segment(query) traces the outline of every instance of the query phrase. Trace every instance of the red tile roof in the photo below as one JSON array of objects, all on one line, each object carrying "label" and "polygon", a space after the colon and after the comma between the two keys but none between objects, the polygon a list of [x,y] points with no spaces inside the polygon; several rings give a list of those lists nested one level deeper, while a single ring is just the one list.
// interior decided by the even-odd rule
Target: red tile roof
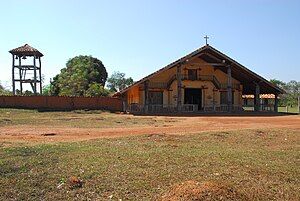
[{"label": "red tile roof", "polygon": [[19,56],[36,56],[41,57],[44,55],[36,49],[27,44],[25,44],[25,45],[14,49],[9,51],[11,54]]},{"label": "red tile roof", "polygon": [[[263,99],[275,99],[275,95],[273,94],[260,94],[260,98]],[[242,98],[250,99],[254,99],[254,95],[242,95]]]}]

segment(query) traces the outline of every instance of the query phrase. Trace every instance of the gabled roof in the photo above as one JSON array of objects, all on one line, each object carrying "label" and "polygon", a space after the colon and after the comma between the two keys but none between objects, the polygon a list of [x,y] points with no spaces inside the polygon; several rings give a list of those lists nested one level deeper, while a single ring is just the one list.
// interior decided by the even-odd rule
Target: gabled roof
[{"label": "gabled roof", "polygon": [[14,49],[9,51],[9,53],[14,54],[12,55],[23,56],[34,56],[41,57],[44,55],[36,49],[27,44],[25,44],[25,45]]},{"label": "gabled roof", "polygon": [[202,47],[183,57],[160,69],[136,82],[135,83],[119,92],[118,94],[122,94],[129,90],[132,87],[138,85],[151,78],[157,74],[165,71],[185,62],[194,57],[198,57],[209,63],[213,63],[212,66],[226,73],[227,69],[226,66],[231,65],[232,71],[232,76],[236,79],[240,81],[246,87],[244,93],[253,93],[255,90],[255,83],[258,83],[261,87],[261,93],[285,93],[283,90],[271,83],[267,80],[260,76],[226,55],[209,45],[206,45]]}]

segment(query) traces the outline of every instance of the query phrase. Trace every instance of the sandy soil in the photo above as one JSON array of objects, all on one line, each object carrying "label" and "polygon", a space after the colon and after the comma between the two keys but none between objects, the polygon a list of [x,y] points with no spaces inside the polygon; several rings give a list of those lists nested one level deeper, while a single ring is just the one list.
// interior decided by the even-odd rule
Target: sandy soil
[{"label": "sandy soil", "polygon": [[[247,129],[279,128],[290,128],[298,130],[300,135],[300,116],[294,115],[289,116],[282,116],[260,117],[253,116],[249,117],[212,117],[208,116],[202,117],[156,117],[166,122],[160,126],[135,126],[123,128],[105,128],[101,129],[97,128],[65,128],[41,126],[43,127],[25,125],[0,127],[0,142],[46,142],[69,141],[77,141],[101,138],[106,138],[126,136],[149,134],[186,134],[197,133],[207,131],[217,131]],[[177,121],[173,122],[175,118]]]}]

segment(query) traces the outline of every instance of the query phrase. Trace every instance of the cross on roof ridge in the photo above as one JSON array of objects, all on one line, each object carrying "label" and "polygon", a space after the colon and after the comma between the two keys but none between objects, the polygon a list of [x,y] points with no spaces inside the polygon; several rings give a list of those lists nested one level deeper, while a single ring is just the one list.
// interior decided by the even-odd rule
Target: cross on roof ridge
[{"label": "cross on roof ridge", "polygon": [[206,41],[206,45],[208,45],[208,41],[209,37],[207,35],[204,37]]}]

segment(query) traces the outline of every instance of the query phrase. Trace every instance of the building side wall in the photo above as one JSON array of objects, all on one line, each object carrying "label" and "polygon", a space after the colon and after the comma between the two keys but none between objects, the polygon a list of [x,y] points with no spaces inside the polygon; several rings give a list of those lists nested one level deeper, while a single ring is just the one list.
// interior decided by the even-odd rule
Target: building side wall
[{"label": "building side wall", "polygon": [[139,104],[141,103],[140,98],[140,91],[138,86],[135,86],[131,88],[127,91],[127,103],[130,104]]}]

